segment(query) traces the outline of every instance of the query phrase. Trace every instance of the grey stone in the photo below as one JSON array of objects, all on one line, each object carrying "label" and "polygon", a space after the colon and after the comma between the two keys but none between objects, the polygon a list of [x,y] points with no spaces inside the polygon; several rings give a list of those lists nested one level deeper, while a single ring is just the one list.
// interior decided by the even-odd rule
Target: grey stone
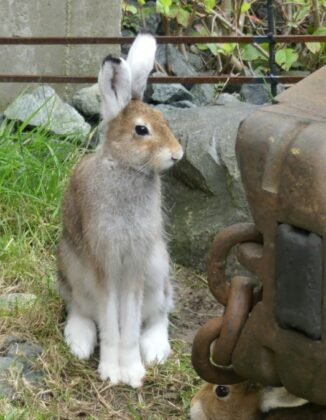
[{"label": "grey stone", "polygon": [[216,96],[215,85],[213,84],[197,84],[192,87],[190,91],[192,94],[194,98],[194,103],[198,105],[205,105],[209,104],[213,102]]},{"label": "grey stone", "polygon": [[170,72],[175,75],[180,76],[196,75],[196,70],[187,60],[179,50],[179,49],[172,45],[164,45],[160,44],[158,48],[156,56],[156,60],[158,61],[161,66]]},{"label": "grey stone", "polygon": [[8,293],[10,294],[6,294],[0,295],[0,309],[4,310],[5,309],[9,309],[12,307],[26,307],[31,305],[35,302],[36,298],[37,297],[33,294],[25,293]]},{"label": "grey stone", "polygon": [[23,372],[24,366],[21,362],[10,357],[5,356],[0,358],[0,398],[8,398],[10,399],[14,397],[15,391],[14,387],[11,382],[12,377],[20,376]]},{"label": "grey stone", "polygon": [[6,335],[1,338],[0,345],[0,350],[3,354],[6,348],[7,349],[8,346],[13,343],[22,343],[25,341],[24,339],[17,336],[11,335]]},{"label": "grey stone", "polygon": [[14,387],[10,385],[7,381],[0,379],[0,399],[3,398],[12,399],[14,396],[15,392]]},{"label": "grey stone", "polygon": [[2,356],[4,357],[0,357],[0,377],[2,377],[7,373],[10,371],[14,371],[15,373],[20,374],[22,373],[24,368],[23,363],[20,362],[11,357],[7,356]]},{"label": "grey stone", "polygon": [[157,104],[153,105],[150,105],[164,113],[167,111],[173,111],[175,108],[175,106],[171,104],[167,105],[169,104]]},{"label": "grey stone", "polygon": [[176,166],[166,178],[165,191],[170,217],[169,231],[171,239],[171,253],[175,261],[184,264],[204,268],[207,251],[215,234],[221,229],[229,224],[241,221],[247,221],[251,219],[241,181],[235,154],[235,144],[239,123],[258,108],[254,105],[238,102],[220,106],[212,106],[198,107],[194,109],[180,109],[167,107],[162,109],[173,132],[183,145],[184,157]]},{"label": "grey stone", "polygon": [[8,376],[10,372],[14,372],[16,375],[20,376],[31,385],[40,388],[44,385],[44,372],[34,367],[35,360],[42,354],[43,349],[39,344],[30,342],[19,337],[13,336],[5,336],[0,343],[0,353],[5,356],[0,357],[0,398],[1,395],[13,398],[14,394],[14,390],[10,382],[10,376]]},{"label": "grey stone", "polygon": [[174,107],[181,108],[196,108],[196,105],[192,102],[188,100],[183,100],[176,102],[172,102],[170,105]]},{"label": "grey stone", "polygon": [[14,357],[26,360],[30,360],[36,358],[43,353],[43,349],[40,345],[26,341],[26,342],[11,343],[7,348],[6,353],[6,355],[10,357]]},{"label": "grey stone", "polygon": [[235,104],[239,104],[240,101],[237,98],[233,93],[233,95],[228,93],[221,93],[218,97],[215,102],[215,104],[220,105]]},{"label": "grey stone", "polygon": [[258,105],[261,105],[272,101],[272,97],[271,95],[270,88],[269,87],[262,84],[243,84],[240,90],[240,94],[244,101],[250,103]]},{"label": "grey stone", "polygon": [[73,95],[72,100],[72,105],[85,117],[91,119],[97,119],[100,117],[101,105],[101,99],[98,84],[93,85],[79,90]]},{"label": "grey stone", "polygon": [[164,193],[166,210],[169,216],[167,226],[167,230],[169,237],[169,248],[172,259],[176,262],[186,266],[191,266],[204,271],[206,270],[206,263],[207,253],[212,243],[215,234],[225,227],[238,222],[251,220],[247,212],[235,207],[229,197],[222,194],[218,197],[206,193],[200,190],[189,187],[179,180],[171,176],[165,176],[163,183],[163,189]]},{"label": "grey stone", "polygon": [[151,97],[153,102],[160,103],[164,103],[169,104],[184,100],[191,101],[193,98],[192,94],[185,88],[181,84],[177,84],[173,83],[174,84],[156,84],[152,86],[153,92]]},{"label": "grey stone", "polygon": [[6,335],[4,337],[3,335],[0,341],[0,354],[2,355],[6,355],[7,348],[12,344],[15,343],[22,343],[26,340],[16,336]]},{"label": "grey stone", "polygon": [[203,60],[202,60],[200,55],[194,53],[188,52],[187,55],[188,63],[192,65],[194,69],[198,72],[200,72],[203,70],[204,66]]},{"label": "grey stone", "polygon": [[[125,27],[122,28],[122,36],[135,36],[137,32],[143,30],[150,33],[159,35],[158,31],[161,23],[161,18],[160,14],[156,12],[156,1],[147,1],[142,13],[140,13],[140,9],[139,4],[137,1],[128,0],[128,4],[131,4],[138,8],[138,12],[134,15],[129,15],[128,21],[124,21]],[[122,52],[126,55],[130,48],[130,44],[123,44],[121,47]]]},{"label": "grey stone", "polygon": [[[161,23],[161,17],[159,13],[156,13],[156,1],[147,1],[146,4],[146,8],[151,7],[153,10],[149,13],[145,14],[144,18],[144,22],[145,24],[143,29],[153,34],[156,34],[158,30]],[[139,15],[140,19],[141,19],[140,13]]]},{"label": "grey stone", "polygon": [[86,123],[83,117],[72,107],[68,104],[63,102],[61,99],[50,86],[43,85],[35,89],[32,93],[28,93],[18,97],[12,104],[8,106],[4,113],[7,118],[12,120],[27,121],[30,126],[42,126],[59,135],[74,135],[84,138],[89,134],[90,129],[90,125]]},{"label": "grey stone", "polygon": [[30,370],[26,372],[25,372],[23,376],[25,380],[29,382],[29,384],[35,387],[39,388],[45,385],[45,376],[43,371],[39,370]]},{"label": "grey stone", "polygon": [[87,149],[94,149],[100,144],[104,141],[105,131],[105,127],[106,127],[102,120],[92,131],[90,135],[84,145]]}]

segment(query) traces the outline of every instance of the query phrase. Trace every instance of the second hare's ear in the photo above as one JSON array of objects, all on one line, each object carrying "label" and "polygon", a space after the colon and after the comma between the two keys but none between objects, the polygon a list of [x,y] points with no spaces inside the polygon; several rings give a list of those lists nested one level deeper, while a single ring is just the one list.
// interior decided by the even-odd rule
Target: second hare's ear
[{"label": "second hare's ear", "polygon": [[267,412],[273,409],[279,408],[298,407],[307,403],[308,401],[289,393],[285,388],[281,387],[265,387],[262,392],[261,399],[260,407],[262,412]]},{"label": "second hare's ear", "polygon": [[103,61],[101,69],[98,76],[98,82],[99,88],[102,98],[102,116],[105,121],[109,121],[116,117],[123,108],[128,104],[131,99],[131,74],[129,66],[125,60],[109,55]]},{"label": "second hare's ear", "polygon": [[134,41],[129,51],[127,58],[127,62],[130,66],[132,77],[132,98],[137,99],[142,99],[143,95],[146,85],[148,76],[153,68],[154,64],[156,49],[156,39],[150,34],[143,34],[139,34]]}]

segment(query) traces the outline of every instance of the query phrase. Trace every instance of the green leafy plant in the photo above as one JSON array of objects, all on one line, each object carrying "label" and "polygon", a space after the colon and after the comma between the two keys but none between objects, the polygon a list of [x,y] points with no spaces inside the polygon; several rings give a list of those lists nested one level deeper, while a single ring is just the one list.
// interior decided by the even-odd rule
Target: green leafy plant
[{"label": "green leafy plant", "polygon": [[293,64],[297,62],[299,55],[293,48],[281,48],[276,52],[275,59],[276,63],[283,69],[287,71],[293,66]]},{"label": "green leafy plant", "polygon": [[[163,28],[166,34],[183,35],[225,35],[230,34],[239,36],[249,34],[262,35],[267,33],[267,25],[259,14],[259,6],[264,2],[257,0],[163,0],[155,0],[156,12],[160,14]],[[293,0],[289,2],[275,0],[274,7],[277,34],[311,34],[322,35],[326,34],[325,18],[326,14],[326,0]],[[210,55],[214,59],[205,61],[213,66],[217,59],[221,64],[220,69],[226,72],[233,71],[241,71],[244,66],[248,66],[261,72],[268,71],[268,45],[242,44],[227,44],[205,43],[196,45],[197,51]],[[276,63],[280,70],[288,71],[294,68],[306,68],[312,70],[326,63],[325,43],[315,42],[309,42],[304,44],[291,45],[287,44],[276,44]],[[146,0],[138,0],[138,7],[132,4],[129,13],[128,8],[124,9],[130,14],[145,13],[148,7]],[[128,4],[128,0],[124,0],[124,4]]]}]

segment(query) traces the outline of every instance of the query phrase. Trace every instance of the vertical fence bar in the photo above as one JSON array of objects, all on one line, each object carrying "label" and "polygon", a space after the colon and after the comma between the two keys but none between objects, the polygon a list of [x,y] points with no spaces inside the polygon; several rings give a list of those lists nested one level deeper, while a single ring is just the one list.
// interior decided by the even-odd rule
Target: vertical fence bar
[{"label": "vertical fence bar", "polygon": [[268,22],[269,50],[269,64],[271,80],[270,85],[271,83],[271,92],[273,97],[277,95],[277,81],[272,76],[276,76],[275,53],[275,41],[274,37],[275,31],[274,21],[273,6],[273,0],[267,0],[267,12]]}]

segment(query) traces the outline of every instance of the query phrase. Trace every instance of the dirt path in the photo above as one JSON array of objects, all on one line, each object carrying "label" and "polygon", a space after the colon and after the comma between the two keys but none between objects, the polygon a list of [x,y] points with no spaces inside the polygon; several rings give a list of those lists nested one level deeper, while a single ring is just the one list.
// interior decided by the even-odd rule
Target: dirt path
[{"label": "dirt path", "polygon": [[171,327],[171,334],[172,338],[181,339],[187,343],[190,351],[193,338],[198,328],[204,324],[208,319],[222,314],[223,306],[217,303],[209,291],[206,279],[206,275],[202,273],[198,274],[193,270],[182,267],[176,267],[175,272],[174,286],[175,294],[175,308],[170,317]]}]

